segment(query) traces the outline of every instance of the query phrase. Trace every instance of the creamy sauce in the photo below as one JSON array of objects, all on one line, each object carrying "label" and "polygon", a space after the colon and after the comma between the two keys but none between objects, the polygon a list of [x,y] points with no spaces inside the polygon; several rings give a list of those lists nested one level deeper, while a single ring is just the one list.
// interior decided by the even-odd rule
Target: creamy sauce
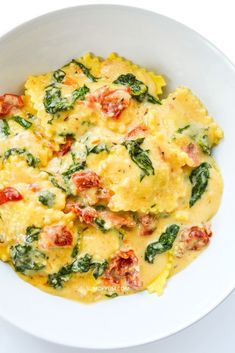
[{"label": "creamy sauce", "polygon": [[[212,238],[209,223],[219,207],[223,188],[222,178],[211,151],[223,136],[222,130],[208,114],[201,102],[186,88],[180,87],[159,104],[159,97],[165,84],[164,77],[147,71],[112,53],[105,61],[88,54],[57,71],[39,76],[30,76],[26,82],[22,106],[15,104],[7,114],[0,116],[8,125],[8,131],[1,124],[0,145],[0,260],[9,262],[22,279],[48,293],[88,303],[106,298],[129,294],[146,289],[161,295],[168,278],[185,268],[207,247]],[[16,121],[14,116],[19,116],[29,122],[27,128]],[[18,200],[9,198],[9,187],[18,192]],[[194,187],[201,190],[190,208]],[[177,230],[171,240],[168,232],[172,225]],[[150,249],[150,243],[162,250]],[[29,227],[34,227],[32,234]]]}]

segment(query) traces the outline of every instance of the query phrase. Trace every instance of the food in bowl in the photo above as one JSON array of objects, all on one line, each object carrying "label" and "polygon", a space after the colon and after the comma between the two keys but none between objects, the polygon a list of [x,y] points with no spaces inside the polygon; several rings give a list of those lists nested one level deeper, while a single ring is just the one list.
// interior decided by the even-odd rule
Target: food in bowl
[{"label": "food in bowl", "polygon": [[146,289],[151,293],[162,294],[168,278],[184,268],[208,246],[212,235],[210,221],[219,207],[223,186],[221,175],[212,154],[212,149],[223,137],[223,131],[208,114],[207,110],[188,88],[179,87],[165,99],[159,100],[166,82],[162,76],[146,70],[112,53],[104,60],[89,53],[52,72],[38,76],[30,76],[26,82],[24,95],[5,94],[0,97],[0,128],[1,148],[0,193],[0,259],[9,263],[24,280],[49,293],[86,302],[90,302],[136,292]]}]

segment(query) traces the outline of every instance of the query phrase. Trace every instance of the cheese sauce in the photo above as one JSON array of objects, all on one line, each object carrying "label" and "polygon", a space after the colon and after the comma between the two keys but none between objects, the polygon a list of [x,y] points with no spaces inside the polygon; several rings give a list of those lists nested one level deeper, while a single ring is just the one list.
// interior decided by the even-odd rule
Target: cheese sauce
[{"label": "cheese sauce", "polygon": [[24,95],[4,94],[0,98],[0,259],[9,263],[22,279],[48,293],[84,302],[90,302],[132,293],[147,289],[151,293],[162,294],[168,278],[184,268],[204,250],[213,238],[210,223],[220,204],[223,187],[221,175],[211,150],[223,137],[222,131],[199,100],[188,88],[179,87],[165,99],[159,100],[166,82],[163,77],[140,67],[114,54],[104,60],[87,53],[53,72],[38,76],[30,76],[26,81]]}]

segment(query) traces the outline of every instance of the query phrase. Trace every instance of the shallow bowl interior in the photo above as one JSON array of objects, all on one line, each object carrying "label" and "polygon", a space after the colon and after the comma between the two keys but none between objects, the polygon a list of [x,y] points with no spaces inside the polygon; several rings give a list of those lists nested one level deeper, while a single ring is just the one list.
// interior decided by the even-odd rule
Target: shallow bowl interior
[{"label": "shallow bowl interior", "polygon": [[222,205],[213,223],[215,235],[210,247],[204,252],[202,256],[184,271],[170,280],[163,296],[159,297],[145,293],[122,297],[92,305],[86,305],[48,295],[21,281],[7,265],[0,263],[0,315],[30,333],[54,342],[78,347],[95,348],[113,348],[130,346],[148,342],[165,337],[195,322],[222,301],[234,287],[234,256],[235,238],[233,233],[234,225],[232,214],[235,191],[233,178],[234,166],[234,125],[235,107],[234,103],[235,81],[234,67],[217,49],[193,31],[170,19],[147,11],[127,7],[104,5],[100,6],[84,6],[66,9],[37,18],[15,29],[0,40],[0,67],[1,73],[0,92],[19,92],[26,77],[30,74],[39,74],[58,67],[89,50],[103,57],[114,51],[149,69],[155,70],[165,75],[168,83],[168,90],[172,90],[179,85],[189,86],[201,99],[225,131],[225,139],[215,153],[223,174],[225,187]]}]

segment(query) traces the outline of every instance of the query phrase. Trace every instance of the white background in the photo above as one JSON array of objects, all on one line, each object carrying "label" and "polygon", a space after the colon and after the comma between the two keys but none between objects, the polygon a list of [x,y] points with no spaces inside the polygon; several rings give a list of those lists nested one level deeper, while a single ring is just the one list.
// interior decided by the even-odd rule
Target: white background
[{"label": "white background", "polygon": [[[227,55],[231,61],[235,62],[235,30],[234,11],[235,5],[234,0],[225,0],[221,1],[215,0],[138,0],[97,1],[61,0],[41,0],[37,1],[33,0],[1,0],[0,13],[0,36],[11,29],[27,20],[45,13],[51,11],[65,7],[93,3],[115,3],[136,6],[145,8],[173,18],[187,25],[207,38]],[[174,353],[209,353],[207,352],[220,353],[222,352],[231,353],[235,351],[235,336],[234,332],[235,322],[235,293],[234,293],[211,313],[194,325],[175,335],[161,341],[152,344],[131,349],[119,350],[114,352],[143,353]],[[0,353],[61,353],[90,352],[87,350],[79,350],[64,347],[45,342],[29,335],[14,327],[0,319]],[[17,295],[17,290],[12,296],[11,300],[14,300],[14,295]]]}]

